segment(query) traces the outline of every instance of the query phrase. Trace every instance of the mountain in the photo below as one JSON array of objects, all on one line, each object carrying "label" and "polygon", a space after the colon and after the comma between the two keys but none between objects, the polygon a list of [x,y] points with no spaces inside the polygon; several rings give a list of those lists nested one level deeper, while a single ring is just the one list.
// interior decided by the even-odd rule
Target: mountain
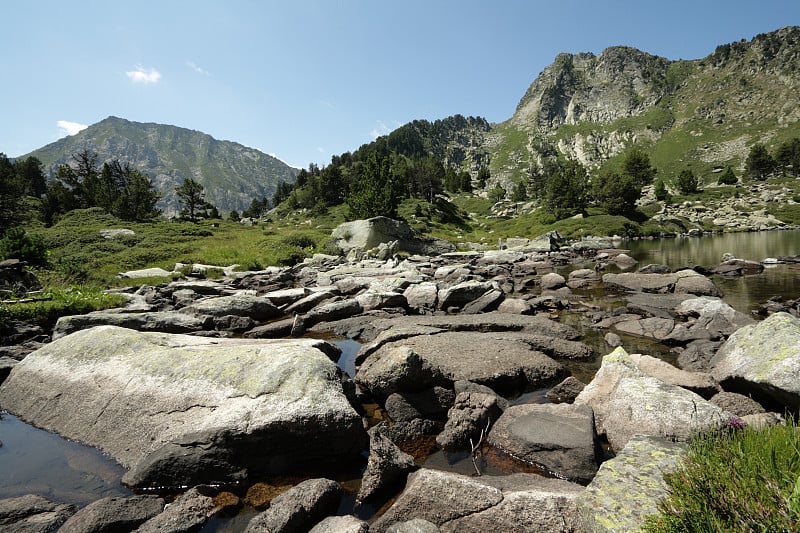
[{"label": "mountain", "polygon": [[272,197],[279,182],[294,182],[298,171],[274,157],[234,142],[217,140],[206,134],[197,131],[168,125],[134,122],[115,117],[109,117],[72,136],[66,137],[28,154],[36,157],[44,164],[46,174],[52,178],[58,165],[70,162],[73,153],[85,148],[97,152],[101,162],[116,158],[146,173],[162,196],[158,206],[166,216],[176,215],[180,208],[174,189],[188,177],[202,184],[206,192],[206,199],[221,211],[245,210],[254,198]]},{"label": "mountain", "polygon": [[707,176],[730,164],[741,176],[749,149],[754,143],[764,143],[771,150],[789,138],[800,136],[800,27],[788,27],[753,38],[719,46],[706,58],[695,60],[670,60],[624,46],[611,47],[600,53],[560,54],[532,83],[509,120],[494,125],[483,141],[491,157],[492,186],[498,181],[507,186],[524,179],[549,157],[564,156],[576,159],[591,168],[597,168],[632,145],[638,145],[649,154],[660,175],[670,180],[689,165],[697,175]]}]

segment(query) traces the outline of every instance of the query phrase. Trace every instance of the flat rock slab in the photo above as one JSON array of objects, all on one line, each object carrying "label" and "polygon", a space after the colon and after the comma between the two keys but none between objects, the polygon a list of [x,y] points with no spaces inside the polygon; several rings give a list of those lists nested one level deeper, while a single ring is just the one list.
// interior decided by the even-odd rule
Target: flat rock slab
[{"label": "flat rock slab", "polygon": [[187,333],[213,328],[213,320],[203,316],[198,317],[174,311],[131,313],[125,313],[106,311],[99,311],[81,315],[75,315],[60,317],[56,323],[52,337],[55,340],[71,333],[96,326],[109,325],[142,331],[170,333]]},{"label": "flat rock slab", "polygon": [[770,404],[778,404],[793,410],[800,408],[800,325],[800,320],[787,313],[781,312],[772,315],[762,322],[741,328],[728,338],[711,361],[712,374],[722,385],[725,390],[754,396],[758,400],[763,400]]},{"label": "flat rock slab", "polygon": [[[370,531],[378,533],[396,530],[391,528],[396,524],[417,520],[424,520],[437,526],[443,532],[528,531],[567,532],[579,531],[576,498],[583,488],[579,485],[556,479],[550,479],[532,474],[516,474],[508,476],[484,476],[477,478],[433,470],[423,469],[409,476],[406,488],[393,505],[370,526]],[[416,531],[413,529],[397,529],[397,531]]]},{"label": "flat rock slab", "polygon": [[[500,333],[448,332],[434,335],[412,337],[395,343],[387,343],[366,359],[356,374],[356,382],[380,397],[385,384],[387,370],[402,362],[388,363],[398,347],[413,352],[430,371],[431,382],[408,382],[408,386],[415,387],[419,390],[438,384],[452,385],[456,380],[465,380],[485,385],[499,392],[511,392],[531,389],[565,377],[566,371],[563,366],[520,339],[509,339]],[[390,392],[410,390],[404,387]]]},{"label": "flat rock slab", "polygon": [[594,418],[591,408],[585,405],[555,404],[523,404],[509,407],[497,421],[489,434],[487,442],[501,451],[519,460],[543,467],[563,479],[568,479],[580,482],[589,482],[598,470],[599,445],[595,431]]},{"label": "flat rock slab", "polygon": [[614,290],[631,291],[651,293],[666,293],[689,294],[712,296],[722,296],[720,289],[710,280],[704,276],[691,270],[684,270],[675,273],[663,274],[628,273],[614,274],[610,273],[603,275],[602,279],[606,288]]},{"label": "flat rock slab", "polygon": [[32,424],[104,450],[130,470],[122,480],[131,486],[180,485],[236,480],[248,473],[277,473],[358,454],[367,439],[359,417],[344,394],[339,370],[327,355],[332,345],[313,339],[295,340],[210,339],[191,336],[140,332],[112,326],[102,326],[68,335],[32,353],[18,365],[0,388],[0,405]]},{"label": "flat rock slab", "polygon": [[647,516],[658,512],[658,502],[669,493],[663,475],[672,471],[680,464],[688,446],[653,437],[638,436],[631,439],[622,451],[614,458],[603,463],[594,479],[576,499],[583,525],[582,531],[605,532],[640,531]]}]

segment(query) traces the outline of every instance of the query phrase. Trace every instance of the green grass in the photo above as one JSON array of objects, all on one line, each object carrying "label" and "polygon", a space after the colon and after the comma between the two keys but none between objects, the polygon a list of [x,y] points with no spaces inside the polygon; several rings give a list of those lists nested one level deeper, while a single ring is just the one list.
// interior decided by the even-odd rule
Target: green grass
[{"label": "green grass", "polygon": [[743,531],[792,532],[800,530],[800,435],[795,421],[790,419],[785,426],[776,426],[758,430],[750,428],[729,431],[725,430],[702,434],[693,440],[687,459],[679,470],[665,476],[671,494],[660,503],[660,514],[649,517],[645,531],[653,533],[682,532],[739,532]]},{"label": "green grass", "polygon": [[117,294],[108,294],[99,289],[83,286],[75,286],[66,288],[53,288],[36,294],[33,302],[25,303],[0,303],[0,332],[6,332],[11,321],[35,322],[44,326],[52,326],[58,317],[76,314],[83,314],[93,311],[121,306],[126,300],[124,296]]}]

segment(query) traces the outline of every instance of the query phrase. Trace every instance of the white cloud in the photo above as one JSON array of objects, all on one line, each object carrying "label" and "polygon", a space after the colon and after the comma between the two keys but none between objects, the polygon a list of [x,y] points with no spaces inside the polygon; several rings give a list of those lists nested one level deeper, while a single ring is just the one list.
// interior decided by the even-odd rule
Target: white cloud
[{"label": "white cloud", "polygon": [[127,77],[133,82],[146,84],[157,83],[161,78],[161,73],[154,68],[146,69],[139,65],[135,70],[126,72]]},{"label": "white cloud", "polygon": [[59,129],[59,138],[74,135],[87,128],[89,126],[83,124],[62,120],[58,120],[56,124]]},{"label": "white cloud", "polygon": [[389,127],[383,122],[379,120],[376,123],[376,127],[370,132],[370,136],[374,139],[376,139],[381,136],[390,133],[391,129],[390,131]]},{"label": "white cloud", "polygon": [[197,73],[207,76],[209,76],[210,72],[191,61],[188,61],[187,64],[189,67]]},{"label": "white cloud", "polygon": [[326,149],[322,147],[318,147],[317,150],[320,154],[324,154],[328,151]]}]

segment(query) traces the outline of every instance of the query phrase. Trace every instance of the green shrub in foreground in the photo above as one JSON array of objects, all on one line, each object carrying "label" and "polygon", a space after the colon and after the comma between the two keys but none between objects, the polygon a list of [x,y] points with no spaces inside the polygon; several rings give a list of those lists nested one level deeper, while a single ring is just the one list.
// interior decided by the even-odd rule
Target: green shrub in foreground
[{"label": "green shrub in foreground", "polygon": [[649,517],[645,530],[651,532],[739,532],[743,531],[790,532],[800,531],[800,434],[794,419],[789,419],[786,425],[771,427],[759,430],[748,428],[709,433],[698,436],[692,443],[686,460],[681,468],[665,477],[670,493],[660,504],[661,514]]},{"label": "green shrub in foreground", "polygon": [[37,322],[41,324],[53,324],[59,317],[68,315],[83,314],[93,311],[115,307],[122,305],[126,300],[124,296],[117,294],[109,294],[97,289],[76,286],[65,289],[51,289],[37,295],[36,301],[24,303],[8,303],[0,304],[0,332],[6,330],[12,321]]}]

